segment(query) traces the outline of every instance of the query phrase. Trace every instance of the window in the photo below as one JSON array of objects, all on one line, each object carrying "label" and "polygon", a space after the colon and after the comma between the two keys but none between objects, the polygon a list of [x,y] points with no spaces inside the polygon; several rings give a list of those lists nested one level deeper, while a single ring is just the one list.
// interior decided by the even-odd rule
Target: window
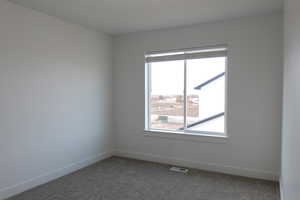
[{"label": "window", "polygon": [[145,109],[146,113],[145,130],[154,131],[184,133],[197,133],[211,135],[218,135],[225,136],[226,87],[227,47],[222,46],[220,47],[182,50],[165,52],[153,52],[145,55],[146,77],[146,102]]}]

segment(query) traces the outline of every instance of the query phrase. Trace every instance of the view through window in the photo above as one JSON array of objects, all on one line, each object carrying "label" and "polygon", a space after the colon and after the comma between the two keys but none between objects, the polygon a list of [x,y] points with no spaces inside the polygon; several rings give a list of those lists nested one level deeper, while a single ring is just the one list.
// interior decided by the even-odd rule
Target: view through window
[{"label": "view through window", "polygon": [[147,78],[146,91],[146,120],[146,129],[151,130],[160,130],[182,132],[187,132],[216,133],[225,135],[225,108],[226,74],[227,52],[227,48],[210,48],[206,49],[172,52],[168,52],[146,55],[146,74]]}]

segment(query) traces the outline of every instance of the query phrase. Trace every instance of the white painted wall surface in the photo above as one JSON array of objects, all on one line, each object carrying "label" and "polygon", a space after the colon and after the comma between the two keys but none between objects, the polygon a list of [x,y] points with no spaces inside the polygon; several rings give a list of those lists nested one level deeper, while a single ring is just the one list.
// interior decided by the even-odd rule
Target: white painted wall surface
[{"label": "white painted wall surface", "polygon": [[22,191],[79,168],[109,155],[112,147],[110,126],[111,118],[111,37],[91,31],[76,25],[63,22],[55,18],[19,6],[4,0],[0,0],[0,199]]},{"label": "white painted wall surface", "polygon": [[299,173],[300,165],[300,134],[300,86],[299,82],[300,68],[300,15],[299,11],[300,7],[300,0],[285,0],[285,17],[284,26],[285,40],[285,52],[284,75],[284,87],[283,110],[283,121],[282,144],[282,157],[281,178],[282,200],[298,200],[300,197],[300,171]]},{"label": "white painted wall surface", "polygon": [[[280,156],[280,148],[282,81],[282,14],[273,14],[275,15],[242,19],[219,23],[195,25],[186,27],[130,34],[114,38],[113,54],[113,125],[116,141],[115,148],[117,154],[144,159],[175,163],[200,168],[269,179],[277,179],[279,174]],[[193,141],[193,139],[184,140],[156,137],[144,137],[144,52],[152,50],[165,50],[204,46],[224,43],[229,45],[229,72],[228,93],[229,97],[228,108],[228,130],[229,138],[225,142],[217,143]]]}]

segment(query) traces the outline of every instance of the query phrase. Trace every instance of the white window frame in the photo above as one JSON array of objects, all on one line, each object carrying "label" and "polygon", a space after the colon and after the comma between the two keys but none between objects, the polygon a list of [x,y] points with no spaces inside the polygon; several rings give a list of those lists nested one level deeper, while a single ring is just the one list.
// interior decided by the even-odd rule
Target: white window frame
[{"label": "white window frame", "polygon": [[[227,127],[227,118],[228,110],[227,112],[228,102],[228,76],[229,72],[228,67],[228,45],[217,45],[215,46],[209,46],[198,48],[192,48],[175,50],[163,51],[153,51],[145,53],[145,124],[144,129],[146,133],[163,133],[168,135],[170,134],[187,135],[198,136],[213,137],[228,138]],[[214,57],[226,57],[225,64],[225,93],[224,128],[224,133],[215,132],[199,131],[195,131],[187,129],[186,116],[187,112],[186,91],[187,80],[186,79],[187,68],[186,61],[190,59],[205,58],[211,58]],[[168,61],[173,60],[184,60],[184,128],[182,131],[176,130],[161,129],[155,128],[151,128],[151,110],[150,106],[151,78],[151,62]]]}]

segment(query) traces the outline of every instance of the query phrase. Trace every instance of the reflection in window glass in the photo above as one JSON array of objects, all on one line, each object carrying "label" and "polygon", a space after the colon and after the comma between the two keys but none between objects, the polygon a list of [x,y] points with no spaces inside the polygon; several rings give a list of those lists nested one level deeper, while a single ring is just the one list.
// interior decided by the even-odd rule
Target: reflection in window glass
[{"label": "reflection in window glass", "polygon": [[199,59],[187,60],[187,128],[190,130],[204,132],[217,132],[224,133],[225,95],[225,69],[226,57],[219,57],[217,58],[211,58]]}]

